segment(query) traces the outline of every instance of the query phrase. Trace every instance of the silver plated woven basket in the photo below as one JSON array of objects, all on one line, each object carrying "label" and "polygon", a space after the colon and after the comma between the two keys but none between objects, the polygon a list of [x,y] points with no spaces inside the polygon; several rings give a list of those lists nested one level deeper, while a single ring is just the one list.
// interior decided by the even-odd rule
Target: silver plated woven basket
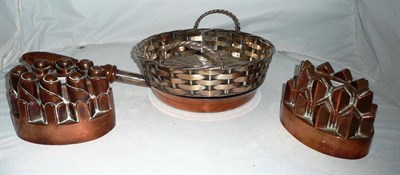
[{"label": "silver plated woven basket", "polygon": [[[193,29],[178,30],[162,33],[148,37],[136,45],[132,51],[138,59],[142,67],[143,75],[150,86],[156,89],[169,94],[186,97],[225,97],[237,95],[252,91],[260,86],[264,80],[275,49],[274,45],[269,41],[258,36],[246,33],[240,31],[240,24],[235,15],[228,11],[220,9],[215,9],[207,12],[200,16],[195,23]],[[197,29],[200,22],[206,15],[217,13],[229,16],[235,22],[235,30],[215,29]]]}]

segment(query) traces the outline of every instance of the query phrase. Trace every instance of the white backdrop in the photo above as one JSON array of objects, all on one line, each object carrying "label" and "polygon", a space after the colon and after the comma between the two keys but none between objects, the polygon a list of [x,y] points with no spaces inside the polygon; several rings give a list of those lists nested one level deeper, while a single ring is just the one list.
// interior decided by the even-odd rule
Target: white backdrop
[{"label": "white backdrop", "polygon": [[[292,65],[300,63],[301,59],[310,59],[318,63],[330,61],[337,70],[347,67],[358,77],[364,77],[369,80],[376,97],[381,103],[378,112],[390,118],[376,122],[381,128],[385,128],[385,124],[379,125],[379,122],[388,122],[393,128],[386,131],[391,137],[397,139],[390,151],[379,156],[389,155],[393,156],[381,163],[392,162],[386,169],[399,172],[400,161],[399,126],[400,86],[400,19],[400,1],[333,1],[196,1],[74,1],[70,0],[52,1],[31,1],[27,0],[9,1],[0,1],[0,50],[1,62],[0,66],[3,88],[5,84],[4,75],[15,65],[22,54],[29,51],[52,51],[80,58],[90,58],[99,64],[112,63],[123,69],[137,71],[137,67],[129,57],[130,48],[143,39],[151,35],[172,30],[191,28],[198,16],[209,9],[222,8],[232,12],[240,19],[242,31],[263,37],[273,42],[278,51],[274,58],[270,73],[267,82],[274,82],[279,94],[281,85],[292,75]],[[233,22],[225,16],[214,15],[206,17],[201,23],[199,27],[233,29]],[[1,144],[7,144],[10,139],[19,144],[9,122],[7,105],[3,100],[1,106],[2,131],[9,134],[1,137]],[[4,165],[4,161],[11,161],[13,151],[7,146],[1,146],[1,171],[19,173],[17,165],[10,163]],[[192,172],[231,172],[226,169],[213,168],[212,164],[202,162],[197,170],[193,164],[188,163],[188,167],[183,169]],[[134,115],[125,110],[129,108],[123,101],[132,102],[122,94],[118,97],[118,91],[115,98],[122,98],[117,103],[117,114]],[[137,172],[174,172],[170,162],[160,169],[150,169],[151,165],[159,165],[163,162],[149,162],[149,169],[143,168]],[[125,92],[125,88],[140,91],[144,90],[140,88],[115,84],[115,88]],[[284,164],[277,164],[283,167],[272,169],[277,173],[296,171],[283,171]],[[234,172],[254,172],[241,167],[236,167]],[[334,166],[333,173],[358,171],[342,171]],[[309,172],[326,172],[318,168],[309,170]],[[163,114],[150,112],[146,117]],[[75,173],[93,168],[76,169]],[[262,116],[263,112],[253,112],[258,117]],[[136,172],[134,168],[128,168],[124,165],[118,168],[126,168]],[[279,115],[278,109],[271,111],[275,115]],[[123,134],[118,135],[114,133],[113,137],[122,138]],[[270,104],[265,98],[260,103]],[[30,172],[28,167],[19,172]],[[305,170],[295,166],[293,170]],[[84,50],[77,49],[81,46],[86,46]],[[238,165],[228,163],[226,167]],[[138,108],[135,112],[143,115]],[[143,124],[162,125],[146,122]],[[275,127],[281,127],[278,121]],[[53,150],[55,154],[62,150]],[[161,155],[160,160],[167,161]],[[125,124],[116,125],[122,128]],[[340,166],[347,163],[339,162]],[[279,101],[279,95],[274,99]],[[54,162],[49,157],[48,162]],[[32,170],[42,170],[36,167]],[[377,150],[384,150],[383,146]],[[158,144],[165,143],[159,140]],[[21,144],[27,144],[21,140]]]},{"label": "white backdrop", "polygon": [[[400,53],[399,1],[253,1],[248,2],[220,1],[117,1],[72,1],[68,0],[56,1],[6,1],[1,4],[1,61],[0,70],[9,69],[12,64],[16,62],[22,53],[34,50],[46,50],[70,46],[112,43],[135,43],[150,35],[171,30],[191,28],[197,16],[210,9],[221,8],[229,10],[240,17],[243,31],[261,36],[269,39],[276,45],[277,49],[301,54],[336,63],[344,67],[348,67],[370,80],[378,87],[376,91],[382,94],[394,104],[400,105],[400,83],[399,79]],[[200,27],[233,28],[232,23],[227,17],[216,16],[204,20]]]}]

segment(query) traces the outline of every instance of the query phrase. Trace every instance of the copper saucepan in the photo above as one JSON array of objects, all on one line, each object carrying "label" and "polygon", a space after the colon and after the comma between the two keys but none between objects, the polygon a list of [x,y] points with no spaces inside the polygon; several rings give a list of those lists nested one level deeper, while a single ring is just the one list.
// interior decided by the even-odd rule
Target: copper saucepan
[{"label": "copper saucepan", "polygon": [[[245,33],[240,31],[240,24],[237,18],[232,13],[225,10],[218,9],[208,11],[199,17],[192,29],[171,31],[151,36],[138,43],[132,50],[132,56],[139,64],[143,75],[120,70],[110,64],[101,67],[106,70],[110,82],[116,81],[143,86],[150,86],[157,97],[166,104],[184,110],[198,112],[214,112],[223,111],[235,108],[249,101],[254,95],[256,90],[263,82],[275,49],[272,43],[260,37]],[[197,29],[201,19],[212,13],[221,13],[232,18],[235,24],[235,30],[211,29]],[[42,52],[24,54],[22,59],[30,64],[39,59],[47,59],[52,66],[58,60],[66,56]],[[88,60],[78,60],[70,58],[77,69],[88,69],[87,64]]]}]

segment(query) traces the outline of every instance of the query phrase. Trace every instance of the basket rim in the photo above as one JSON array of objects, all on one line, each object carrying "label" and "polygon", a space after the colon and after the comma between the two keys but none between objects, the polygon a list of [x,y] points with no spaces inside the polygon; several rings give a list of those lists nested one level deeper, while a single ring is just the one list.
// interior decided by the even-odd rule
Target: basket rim
[{"label": "basket rim", "polygon": [[[191,29],[186,29],[174,30],[160,33],[152,35],[144,39],[139,42],[133,47],[132,52],[138,60],[146,62],[146,63],[157,64],[157,66],[174,70],[223,70],[244,67],[250,65],[255,64],[266,59],[271,59],[275,53],[276,51],[274,44],[270,41],[262,37],[245,32],[226,29],[212,28],[203,28],[197,29],[189,28]],[[163,65],[160,64],[160,62],[152,60],[145,58],[145,53],[139,50],[142,46],[143,48],[144,43],[150,40],[160,36],[165,35],[176,32],[192,32],[190,31],[197,32],[213,31],[228,32],[240,34],[257,39],[258,40],[265,43],[266,45],[270,46],[271,50],[271,54],[267,57],[262,58],[253,60],[252,61],[248,61],[240,66],[226,67],[219,66],[209,67],[203,68],[205,67],[200,67],[178,68],[173,68]]]}]

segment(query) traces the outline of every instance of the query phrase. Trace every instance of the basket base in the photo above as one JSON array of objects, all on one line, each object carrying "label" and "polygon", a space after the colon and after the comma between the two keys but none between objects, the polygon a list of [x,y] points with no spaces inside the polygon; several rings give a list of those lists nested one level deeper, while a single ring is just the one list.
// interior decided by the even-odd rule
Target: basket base
[{"label": "basket base", "polygon": [[340,158],[351,159],[358,159],[363,157],[368,154],[372,139],[372,137],[365,138],[361,139],[347,139],[339,137],[326,133],[311,126],[293,114],[282,101],[281,106],[280,119],[282,123],[286,130],[298,140],[307,146],[315,150],[325,154]]},{"label": "basket base", "polygon": [[238,107],[248,102],[254,97],[256,90],[240,95],[231,97],[219,98],[211,98],[207,99],[203,98],[194,98],[177,96],[166,93],[156,89],[152,88],[154,95],[161,101],[166,104],[175,108],[187,111],[196,112],[220,112],[230,110]]}]

